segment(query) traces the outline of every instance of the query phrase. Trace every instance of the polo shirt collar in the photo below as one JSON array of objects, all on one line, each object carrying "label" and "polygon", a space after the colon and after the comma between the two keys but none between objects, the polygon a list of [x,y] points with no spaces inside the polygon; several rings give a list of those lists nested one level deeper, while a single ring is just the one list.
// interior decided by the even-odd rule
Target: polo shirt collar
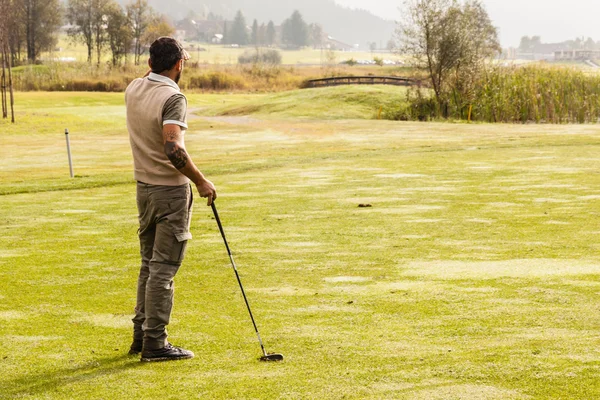
[{"label": "polo shirt collar", "polygon": [[179,85],[169,78],[165,76],[161,75],[151,72],[147,78],[153,81],[165,83],[180,91]]}]

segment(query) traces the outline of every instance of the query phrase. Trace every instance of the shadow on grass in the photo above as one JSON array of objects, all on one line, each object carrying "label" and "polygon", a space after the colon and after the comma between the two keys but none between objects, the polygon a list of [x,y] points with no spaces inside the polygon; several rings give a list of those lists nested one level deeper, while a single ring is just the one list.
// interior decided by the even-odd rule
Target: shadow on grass
[{"label": "shadow on grass", "polygon": [[92,381],[98,378],[111,375],[142,366],[138,357],[134,357],[126,355],[120,355],[114,357],[91,360],[87,361],[82,365],[60,369],[54,369],[44,372],[23,376],[13,380],[5,382],[6,386],[0,394],[0,398],[18,398],[26,396],[31,396],[42,395],[55,390],[59,387],[88,381]]}]

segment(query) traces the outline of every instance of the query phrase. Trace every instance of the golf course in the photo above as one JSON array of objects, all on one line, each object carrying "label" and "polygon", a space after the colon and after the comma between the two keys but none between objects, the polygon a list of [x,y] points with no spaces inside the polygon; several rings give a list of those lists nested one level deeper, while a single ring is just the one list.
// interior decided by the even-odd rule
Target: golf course
[{"label": "golf course", "polygon": [[[262,94],[188,94],[187,150],[198,167],[218,188],[216,206],[266,350],[285,355],[283,362],[260,362],[261,350],[211,208],[196,195],[191,233],[185,260],[175,279],[176,294],[168,341],[195,352],[192,360],[163,363],[142,363],[139,356],[128,356],[140,259],[133,164],[126,125],[124,93],[16,92],[16,124],[0,120],[0,399],[600,399],[600,241],[600,127],[595,124],[505,124],[379,121],[380,109],[405,100],[405,88],[384,86],[346,86]],[[70,178],[64,130],[68,128],[75,176]]]}]

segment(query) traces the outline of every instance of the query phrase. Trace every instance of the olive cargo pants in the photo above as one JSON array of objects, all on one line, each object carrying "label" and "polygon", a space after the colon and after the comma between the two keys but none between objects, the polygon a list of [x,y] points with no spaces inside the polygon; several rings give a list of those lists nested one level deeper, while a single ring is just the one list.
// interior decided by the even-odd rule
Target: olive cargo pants
[{"label": "olive cargo pants", "polygon": [[174,278],[183,260],[187,243],[191,236],[189,231],[192,211],[193,196],[190,184],[179,186],[158,186],[137,182],[137,203],[139,214],[139,230],[141,266],[138,282],[135,316],[132,320],[134,325],[134,341],[143,340],[144,349],[153,350],[163,348],[167,343],[167,334],[166,327],[169,323],[173,305],[174,289]]}]

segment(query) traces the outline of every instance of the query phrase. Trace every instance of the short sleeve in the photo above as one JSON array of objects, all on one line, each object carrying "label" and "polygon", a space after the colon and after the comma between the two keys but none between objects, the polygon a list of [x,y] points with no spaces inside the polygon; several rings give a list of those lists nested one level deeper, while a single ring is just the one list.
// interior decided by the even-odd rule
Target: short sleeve
[{"label": "short sleeve", "polygon": [[183,94],[175,94],[168,99],[163,109],[163,126],[168,124],[172,124],[179,125],[184,131],[188,128],[186,119],[187,107],[187,100]]}]

